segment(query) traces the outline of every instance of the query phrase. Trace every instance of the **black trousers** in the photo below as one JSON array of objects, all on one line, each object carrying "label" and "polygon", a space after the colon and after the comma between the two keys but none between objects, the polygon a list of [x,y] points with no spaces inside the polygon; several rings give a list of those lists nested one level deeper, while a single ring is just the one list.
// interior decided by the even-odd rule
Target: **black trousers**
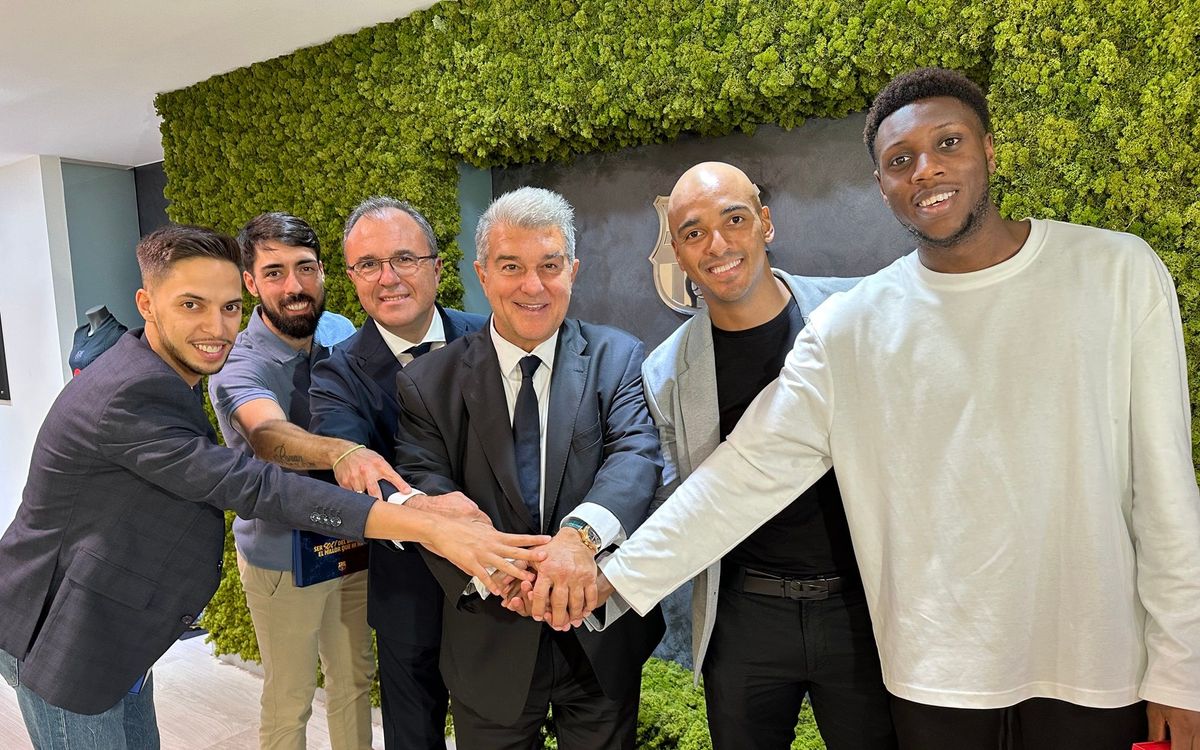
[{"label": "black trousers", "polygon": [[962,750],[1130,750],[1132,743],[1147,740],[1148,724],[1144,701],[1117,709],[1096,709],[1047,698],[1028,699],[1010,707],[997,709],[967,709],[935,707],[893,697],[893,714],[902,750],[924,750],[941,747],[952,747]]},{"label": "black trousers", "polygon": [[586,656],[573,633],[556,632],[544,627],[527,703],[521,715],[513,723],[501,724],[485,719],[452,696],[451,705],[454,719],[456,747],[460,750],[532,750],[541,748],[540,729],[551,706],[558,747],[562,750],[633,750],[635,746],[640,685],[631,685],[629,696],[625,701],[615,701],[603,693]]},{"label": "black trousers", "polygon": [[384,745],[387,750],[445,750],[445,726],[448,702],[448,694],[439,669],[439,648],[407,643],[376,631],[377,641]]},{"label": "black trousers", "polygon": [[808,693],[821,736],[830,750],[891,750],[896,747],[890,709],[890,697],[883,687],[879,659],[864,596],[860,589],[831,595],[826,600],[792,600],[739,592],[722,585],[713,635],[703,665],[708,719],[714,750],[785,750],[791,746],[803,698]]}]

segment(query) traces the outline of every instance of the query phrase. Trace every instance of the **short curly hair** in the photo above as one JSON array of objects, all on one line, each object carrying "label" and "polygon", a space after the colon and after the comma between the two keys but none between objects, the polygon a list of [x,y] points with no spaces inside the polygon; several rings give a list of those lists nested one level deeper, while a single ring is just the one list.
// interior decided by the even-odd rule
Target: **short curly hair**
[{"label": "short curly hair", "polygon": [[904,106],[923,99],[946,96],[958,99],[975,111],[979,118],[985,133],[992,132],[986,96],[979,86],[960,72],[939,68],[921,68],[903,74],[891,80],[876,96],[867,114],[863,137],[873,161],[878,164],[875,148],[875,141],[879,127],[886,118]]}]

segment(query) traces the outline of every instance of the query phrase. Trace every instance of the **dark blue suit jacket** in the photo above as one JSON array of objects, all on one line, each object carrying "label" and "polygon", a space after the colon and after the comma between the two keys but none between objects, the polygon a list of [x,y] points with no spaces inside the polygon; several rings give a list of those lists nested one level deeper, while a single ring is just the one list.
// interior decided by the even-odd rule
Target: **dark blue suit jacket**
[{"label": "dark blue suit jacket", "polygon": [[49,410],[35,444],[22,503],[0,542],[0,647],[21,660],[21,682],[51,704],[78,713],[97,714],[114,706],[190,624],[218,587],[225,534],[224,510],[233,510],[245,518],[264,518],[298,528],[361,539],[372,499],[294,474],[218,445],[198,394],[148,346],[140,329],[128,333],[67,385]]},{"label": "dark blue suit jacket", "polygon": [[[395,435],[400,407],[396,396],[396,377],[402,367],[383,339],[375,322],[369,318],[356,334],[337,345],[328,358],[313,367],[310,390],[311,430],[314,434],[336,437],[363,444],[394,462]],[[386,542],[371,542],[368,579],[368,621],[380,635],[416,645],[434,646],[440,642],[441,603],[440,591],[413,544],[402,552]],[[482,328],[487,323],[487,316],[438,307],[448,344],[469,332]]]}]

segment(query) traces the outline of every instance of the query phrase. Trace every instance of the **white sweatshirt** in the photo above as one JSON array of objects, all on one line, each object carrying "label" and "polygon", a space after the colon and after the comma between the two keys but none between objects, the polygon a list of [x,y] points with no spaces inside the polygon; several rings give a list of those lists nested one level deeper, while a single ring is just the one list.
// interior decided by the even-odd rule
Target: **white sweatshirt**
[{"label": "white sweatshirt", "polygon": [[817,309],[775,381],[760,394],[730,436],[603,567],[621,595],[640,613],[739,543],[826,471],[830,457],[836,467],[874,625],[887,689],[902,698],[938,706],[993,709],[1041,695],[1091,707],[1120,707],[1142,699],[1200,711],[1200,505],[1192,459],[1189,404],[1178,304],[1170,275],[1152,250],[1135,236],[1057,222],[1031,220],[1031,235],[1016,256],[992,268],[965,274],[932,273],[913,252]]}]

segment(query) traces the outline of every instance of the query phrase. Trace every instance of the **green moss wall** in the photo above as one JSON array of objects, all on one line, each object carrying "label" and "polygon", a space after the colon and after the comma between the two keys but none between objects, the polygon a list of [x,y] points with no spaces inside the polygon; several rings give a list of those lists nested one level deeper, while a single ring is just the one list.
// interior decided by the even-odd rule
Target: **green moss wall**
[{"label": "green moss wall", "polygon": [[[810,117],[836,118],[864,107],[892,75],[917,66],[938,65],[964,70],[986,86],[993,111],[999,166],[995,190],[1005,216],[1058,218],[1135,232],[1155,246],[1177,279],[1194,384],[1200,334],[1197,254],[1200,249],[1200,12],[1197,0],[944,0],[707,0],[472,0],[439,3],[428,10],[159,96],[171,218],[233,231],[261,209],[291,210],[312,220],[328,250],[331,308],[362,320],[342,269],[339,224],[359,198],[379,191],[407,198],[430,217],[441,241],[451,245],[458,229],[455,164],[462,160],[479,167],[570,158],[572,154],[669,141],[682,133],[717,135],[769,123],[793,127]],[[441,299],[456,303],[462,294],[451,255]],[[217,636],[220,648],[246,653],[243,626]],[[210,613],[229,611],[225,588]]]}]

